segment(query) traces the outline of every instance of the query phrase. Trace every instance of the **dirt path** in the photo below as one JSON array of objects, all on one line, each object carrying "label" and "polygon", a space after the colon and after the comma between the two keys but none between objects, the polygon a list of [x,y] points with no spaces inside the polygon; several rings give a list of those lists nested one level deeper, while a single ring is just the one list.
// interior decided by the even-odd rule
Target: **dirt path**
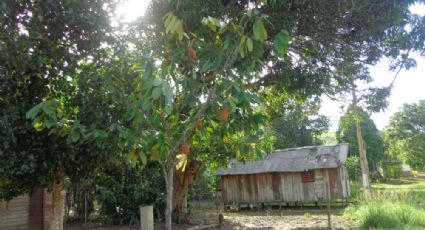
[{"label": "dirt path", "polygon": [[[217,223],[219,213],[222,213],[224,217],[224,222],[221,229],[222,230],[268,229],[327,229],[328,224],[326,215],[316,210],[312,213],[295,210],[295,212],[286,210],[282,211],[277,210],[267,211],[256,211],[222,212],[211,210],[207,212],[197,212],[193,214],[193,221],[198,220],[199,224],[205,225]],[[338,229],[349,229],[359,225],[354,221],[341,216],[333,215],[331,217],[332,227]]]},{"label": "dirt path", "polygon": [[[205,229],[236,230],[257,230],[261,229],[268,230],[297,230],[306,229],[310,230],[315,229],[328,229],[327,216],[324,211],[316,210],[271,210],[249,211],[225,212],[218,210],[208,209],[210,210],[197,210],[192,214],[191,223],[190,225],[175,225],[173,229],[178,230],[188,229],[188,228],[211,225],[217,225],[219,213],[223,215],[224,221],[221,228],[211,227]],[[350,229],[359,225],[357,222],[341,216],[336,211],[331,217],[332,227],[335,229]],[[102,230],[117,230],[140,229],[136,227],[131,228],[127,226],[104,226],[93,224],[87,225],[71,225],[66,227],[65,230],[89,229]],[[164,230],[163,223],[155,223],[155,230]]]}]

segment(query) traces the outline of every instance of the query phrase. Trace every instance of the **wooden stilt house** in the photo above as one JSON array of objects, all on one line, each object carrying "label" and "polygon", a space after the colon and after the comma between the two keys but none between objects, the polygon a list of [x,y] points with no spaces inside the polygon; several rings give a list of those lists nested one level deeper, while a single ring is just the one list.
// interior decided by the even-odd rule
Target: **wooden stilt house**
[{"label": "wooden stilt house", "polygon": [[267,155],[263,160],[252,162],[244,162],[231,161],[229,168],[223,168],[217,173],[221,178],[221,184],[222,198],[225,205],[234,204],[252,204],[270,202],[302,202],[341,199],[349,197],[350,193],[348,173],[345,164],[348,153],[348,144],[340,144],[333,146],[315,146],[277,150],[271,154]]}]

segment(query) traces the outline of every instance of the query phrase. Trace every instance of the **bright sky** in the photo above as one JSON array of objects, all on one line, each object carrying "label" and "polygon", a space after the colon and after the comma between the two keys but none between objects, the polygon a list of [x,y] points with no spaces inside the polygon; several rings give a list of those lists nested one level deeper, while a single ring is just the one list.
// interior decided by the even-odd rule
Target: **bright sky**
[{"label": "bright sky", "polygon": [[[402,70],[399,75],[394,85],[389,101],[389,106],[385,112],[372,114],[372,118],[376,124],[378,128],[382,130],[386,127],[391,116],[400,109],[404,103],[415,103],[422,99],[425,99],[425,58],[422,58],[417,55],[413,55],[417,62],[417,67],[408,71]],[[117,9],[116,13],[119,18],[119,20],[127,22],[133,21],[143,14],[147,5],[149,4],[150,0],[127,0]],[[375,81],[369,86],[388,86],[396,74],[388,70],[389,65],[388,60],[382,60],[379,64],[370,68],[370,72]],[[329,117],[331,121],[331,130],[337,130],[339,119],[343,112],[340,102],[335,102],[323,96],[323,104],[320,113]],[[421,16],[425,15],[425,4],[415,4],[409,9],[412,13],[421,15]]]},{"label": "bright sky", "polygon": [[[422,58],[418,55],[414,54],[413,56],[417,62],[417,67],[409,71],[403,70],[400,73],[395,83],[389,99],[389,106],[384,112],[376,113],[371,116],[378,128],[382,130],[386,127],[391,116],[401,108],[404,103],[415,103],[422,99],[425,99],[425,58]],[[374,78],[374,82],[369,86],[388,86],[395,76],[395,72],[388,71],[388,67],[389,65],[388,60],[384,60],[372,67],[370,69],[371,76]],[[343,115],[344,111],[340,107],[342,105],[346,106],[347,104],[342,104],[338,102],[332,101],[326,97],[322,97],[323,101],[320,113],[329,117],[332,123],[331,130],[336,130],[338,127],[339,118]]]},{"label": "bright sky", "polygon": [[136,19],[140,16],[143,15],[145,10],[147,6],[151,0],[124,0],[122,4],[116,9],[116,13],[119,18],[123,21],[126,22],[130,22]]},{"label": "bright sky", "polygon": [[[371,116],[378,128],[378,129],[383,130],[388,125],[390,117],[396,112],[406,103],[416,103],[420,100],[425,100],[425,58],[421,57],[417,54],[412,54],[417,63],[417,67],[408,71],[402,70],[398,76],[390,96],[388,108],[383,112],[371,114]],[[375,66],[370,67],[370,73],[374,81],[370,85],[371,87],[376,86],[387,86],[390,84],[396,73],[389,71],[389,61],[385,59]],[[342,105],[347,106],[347,104],[342,104],[339,102],[332,101],[326,97],[322,97],[323,102],[320,113],[329,117],[331,121],[331,130],[336,130],[338,127],[339,118],[343,115],[344,111],[341,108]],[[410,12],[423,16],[425,15],[425,5],[416,4],[410,7]]]}]

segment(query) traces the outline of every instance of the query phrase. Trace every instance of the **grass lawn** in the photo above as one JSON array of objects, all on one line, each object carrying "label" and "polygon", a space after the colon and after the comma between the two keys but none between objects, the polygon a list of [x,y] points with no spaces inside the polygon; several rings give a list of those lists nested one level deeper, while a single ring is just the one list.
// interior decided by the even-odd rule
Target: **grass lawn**
[{"label": "grass lawn", "polygon": [[[425,180],[405,179],[401,180],[395,180],[384,183],[377,183],[373,184],[373,194],[371,200],[366,200],[359,198],[355,198],[353,204],[346,209],[344,213],[345,216],[359,220],[361,224],[361,228],[370,229],[425,229]],[[354,185],[354,193],[359,192]]]}]

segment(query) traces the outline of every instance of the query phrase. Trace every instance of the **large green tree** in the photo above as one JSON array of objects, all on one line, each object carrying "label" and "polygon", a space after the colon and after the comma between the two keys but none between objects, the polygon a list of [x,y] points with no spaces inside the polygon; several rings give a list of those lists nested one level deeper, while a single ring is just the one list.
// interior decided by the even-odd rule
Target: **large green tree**
[{"label": "large green tree", "polygon": [[289,95],[287,93],[275,88],[270,88],[265,91],[264,95],[266,103],[263,106],[266,112],[269,116],[269,127],[275,140],[274,147],[277,149],[306,146],[318,145],[323,144],[318,137],[329,128],[329,121],[327,117],[318,114],[320,107],[320,102],[318,97],[306,98],[302,97],[298,98],[294,95]]},{"label": "large green tree", "polygon": [[[396,2],[392,1],[297,1],[201,1],[178,0],[174,1],[153,1],[145,16],[136,24],[124,28],[129,30],[121,33],[120,46],[130,48],[122,53],[110,42],[94,45],[98,50],[86,60],[89,65],[99,63],[95,58],[105,50],[110,49],[106,62],[108,68],[95,68],[87,74],[100,77],[98,87],[79,88],[72,87],[70,91],[65,90],[72,82],[63,77],[53,82],[51,87],[61,89],[58,93],[38,98],[44,101],[27,115],[35,120],[34,125],[39,129],[50,128],[52,135],[68,137],[67,141],[82,145],[92,140],[102,146],[105,142],[117,151],[129,152],[132,161],[139,159],[144,163],[151,159],[162,162],[167,191],[166,228],[171,230],[171,215],[173,207],[174,168],[183,169],[199,136],[213,140],[212,144],[224,146],[231,138],[240,136],[239,140],[230,141],[232,149],[226,152],[240,158],[245,154],[255,152],[257,144],[252,137],[258,136],[264,117],[260,108],[262,102],[258,92],[264,87],[274,86],[305,98],[315,94],[340,92],[351,86],[356,79],[370,80],[366,65],[376,63],[384,54],[398,60],[409,47],[400,45],[394,48],[393,43],[400,41],[400,35],[410,35],[406,28],[410,18],[408,7],[413,1]],[[109,99],[106,103],[93,108],[93,113],[79,108],[85,105],[75,102],[73,98],[81,98],[89,102],[91,92]],[[97,42],[99,36],[111,34],[107,32],[87,34],[86,30],[81,30],[81,35],[74,38]],[[85,6],[86,11],[107,14],[108,5],[102,2],[95,2],[96,7]],[[81,68],[67,63],[77,73],[69,76],[79,79],[85,73]],[[103,26],[89,18],[81,17],[81,25]],[[61,2],[50,4],[70,13],[71,6]],[[74,54],[72,41],[62,55]],[[64,22],[57,14],[51,14],[53,19]],[[69,28],[69,25],[58,24],[55,28]],[[72,14],[79,18],[82,13],[74,10]],[[109,118],[100,122],[98,116]],[[88,51],[75,53],[89,55]],[[50,119],[60,121],[53,124]],[[77,44],[77,48],[85,47]]]},{"label": "large green tree", "polygon": [[402,107],[400,111],[396,113],[391,117],[389,126],[385,134],[385,141],[387,146],[388,154],[398,159],[402,160],[414,168],[422,170],[425,169],[425,100],[420,100],[418,103],[406,104]]},{"label": "large green tree", "polygon": [[[65,176],[78,177],[91,170],[92,166],[99,163],[98,156],[103,152],[95,143],[75,143],[63,136],[53,135],[47,130],[42,130],[44,126],[53,127],[63,122],[55,118],[64,111],[55,108],[71,106],[75,114],[89,110],[94,111],[96,105],[100,105],[99,94],[93,91],[92,95],[97,95],[93,100],[84,102],[72,97],[77,85],[75,76],[81,74],[77,69],[85,60],[98,65],[106,53],[101,43],[108,41],[107,35],[111,33],[108,14],[103,7],[108,2],[90,1],[79,2],[69,1],[29,1],[3,1],[0,7],[0,146],[0,198],[9,199],[22,193],[29,192],[38,187],[53,187],[54,214],[51,229],[62,229],[63,203],[63,181]],[[26,118],[28,110],[31,118],[38,109],[44,111],[44,115],[33,121]],[[97,124],[92,120],[86,120],[87,116],[79,119],[87,123]],[[96,78],[91,76],[89,84],[95,85]],[[78,85],[86,94],[90,94],[82,85]],[[90,118],[98,120],[99,114]]]},{"label": "large green tree", "polygon": [[358,141],[356,129],[356,120],[360,121],[360,125],[365,145],[367,154],[367,158],[369,165],[373,167],[376,171],[376,164],[381,160],[384,155],[383,140],[375,124],[368,114],[364,111],[360,109],[356,113],[354,106],[349,106],[344,115],[340,119],[339,125],[338,129],[336,133],[337,139],[339,143],[349,143],[350,154],[358,156],[359,152]]}]

